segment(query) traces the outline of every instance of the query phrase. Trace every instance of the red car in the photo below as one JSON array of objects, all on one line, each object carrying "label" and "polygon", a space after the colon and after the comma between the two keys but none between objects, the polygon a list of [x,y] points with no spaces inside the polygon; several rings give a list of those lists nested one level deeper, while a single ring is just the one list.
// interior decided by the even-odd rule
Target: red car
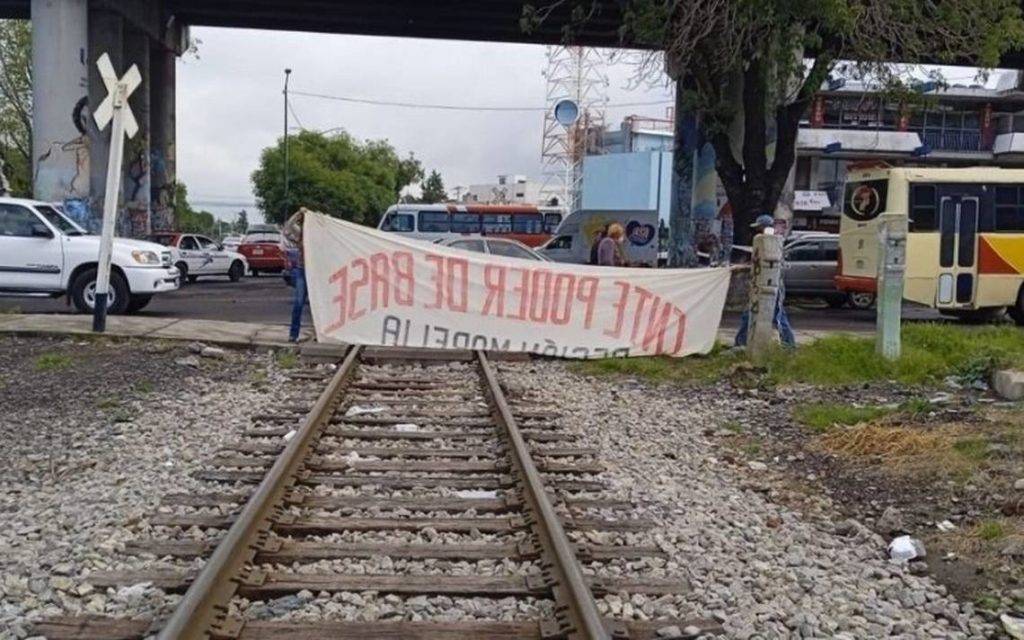
[{"label": "red car", "polygon": [[288,268],[283,236],[277,230],[259,230],[251,229],[243,238],[237,249],[238,252],[244,255],[248,262],[251,274],[256,277],[261,272],[281,273]]}]

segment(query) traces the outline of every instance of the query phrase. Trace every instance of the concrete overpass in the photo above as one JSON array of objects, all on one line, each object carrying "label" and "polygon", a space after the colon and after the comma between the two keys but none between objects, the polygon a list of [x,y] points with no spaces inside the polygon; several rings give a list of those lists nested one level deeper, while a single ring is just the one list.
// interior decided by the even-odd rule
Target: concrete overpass
[{"label": "concrete overpass", "polygon": [[[389,0],[0,0],[0,18],[32,19],[34,36],[32,61],[34,84],[33,145],[34,192],[37,198],[65,203],[66,209],[80,221],[95,228],[101,215],[108,149],[107,137],[98,132],[90,115],[106,94],[94,63],[103,52],[109,53],[119,74],[134,62],[142,72],[143,84],[129,100],[140,125],[140,135],[128,143],[125,154],[120,233],[137,236],[170,226],[175,170],[175,58],[186,49],[188,26],[210,26],[531,43],[562,43],[561,24],[568,22],[568,12],[552,14],[536,33],[526,34],[519,25],[523,0]],[[578,36],[581,44],[618,47],[621,12],[618,0],[601,0],[601,9]]]},{"label": "concrete overpass", "polygon": [[[119,73],[135,62],[142,72],[143,86],[130,98],[141,132],[126,148],[120,233],[138,235],[170,226],[175,170],[175,58],[186,48],[188,26],[208,26],[549,44],[565,42],[562,26],[569,23],[569,6],[555,12],[533,33],[525,33],[519,24],[524,0],[0,0],[0,18],[32,19],[34,32],[33,67],[35,106],[33,117],[33,163],[35,196],[41,199],[64,202],[69,211],[92,227],[97,226],[102,206],[107,156],[106,136],[97,131],[90,114],[106,94],[94,64],[102,52],[109,53]],[[597,11],[573,40],[587,46],[631,46],[618,36],[625,0],[596,0]],[[1024,65],[1024,54],[1015,53],[1002,61],[1009,67]]]}]

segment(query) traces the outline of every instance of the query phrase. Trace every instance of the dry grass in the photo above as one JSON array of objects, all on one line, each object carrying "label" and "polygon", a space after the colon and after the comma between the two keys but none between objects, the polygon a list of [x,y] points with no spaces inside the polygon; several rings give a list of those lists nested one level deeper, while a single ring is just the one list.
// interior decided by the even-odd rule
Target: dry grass
[{"label": "dry grass", "polygon": [[999,555],[999,550],[1010,543],[1024,541],[1024,525],[1019,521],[1008,518],[994,518],[980,521],[968,528],[963,529],[950,541],[951,547],[954,551],[963,555],[976,555],[988,553]]},{"label": "dry grass", "polygon": [[892,471],[925,472],[956,474],[972,471],[985,461],[987,454],[987,443],[962,425],[946,425],[928,428],[899,426],[882,423],[864,423],[848,428],[831,430],[817,440],[818,446],[827,452],[850,458],[868,458]]}]

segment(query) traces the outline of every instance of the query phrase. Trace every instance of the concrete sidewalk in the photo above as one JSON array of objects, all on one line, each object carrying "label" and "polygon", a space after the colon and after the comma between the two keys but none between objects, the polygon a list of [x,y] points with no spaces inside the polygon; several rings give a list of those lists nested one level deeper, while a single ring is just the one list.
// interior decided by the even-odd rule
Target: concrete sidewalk
[{"label": "concrete sidewalk", "polygon": [[[110,316],[107,320],[107,335],[124,337],[155,338],[216,343],[225,345],[281,347],[289,346],[287,325],[192,319],[174,319],[140,316]],[[0,316],[0,333],[47,334],[91,334],[92,318],[86,315],[56,314],[11,314]],[[836,331],[816,330],[796,331],[798,343],[805,344],[829,335],[840,333],[861,337],[873,336],[873,329],[861,331]],[[720,329],[719,340],[731,346],[736,333],[735,329]],[[314,339],[311,329],[303,329],[300,341],[308,343]]]},{"label": "concrete sidewalk", "polygon": [[[110,316],[107,320],[106,335],[122,337],[156,338],[191,341],[201,341],[225,345],[281,347],[291,345],[288,341],[288,327],[283,325],[192,319],[174,319],[140,316]],[[92,334],[92,317],[87,315],[55,314],[11,314],[0,316],[0,333],[47,334]],[[312,330],[304,329],[300,338],[304,342],[312,339]]]}]

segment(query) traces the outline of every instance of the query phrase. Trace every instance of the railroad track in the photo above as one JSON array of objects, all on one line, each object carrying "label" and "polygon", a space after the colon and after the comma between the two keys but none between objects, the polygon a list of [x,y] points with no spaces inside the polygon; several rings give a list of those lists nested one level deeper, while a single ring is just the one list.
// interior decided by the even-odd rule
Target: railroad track
[{"label": "railroad track", "polygon": [[[51,638],[119,640],[157,635],[161,640],[207,638],[312,640],[321,638],[398,639],[688,638],[719,633],[720,628],[710,620],[641,620],[603,615],[596,599],[606,594],[651,598],[685,594],[686,580],[600,575],[593,569],[605,562],[665,558],[655,545],[605,544],[606,535],[643,531],[654,524],[629,518],[630,503],[607,498],[596,451],[576,445],[575,436],[559,428],[557,413],[506,399],[495,368],[483,352],[456,354],[461,363],[406,352],[352,348],[307,414],[301,404],[264,416],[231,447],[220,452],[198,476],[219,487],[210,493],[165,496],[163,504],[172,508],[149,519],[157,530],[203,532],[199,535],[133,540],[126,552],[172,559],[186,568],[92,573],[88,581],[97,588],[118,588],[145,583],[182,596],[169,619],[58,616],[37,624],[34,633]],[[360,595],[385,596],[394,611],[386,620],[361,610],[356,616],[328,614],[342,605],[264,619],[279,602],[365,603]],[[500,602],[498,618],[445,614],[446,604],[483,598]],[[367,571],[365,561],[390,571]],[[321,373],[295,374],[315,380]]]}]

